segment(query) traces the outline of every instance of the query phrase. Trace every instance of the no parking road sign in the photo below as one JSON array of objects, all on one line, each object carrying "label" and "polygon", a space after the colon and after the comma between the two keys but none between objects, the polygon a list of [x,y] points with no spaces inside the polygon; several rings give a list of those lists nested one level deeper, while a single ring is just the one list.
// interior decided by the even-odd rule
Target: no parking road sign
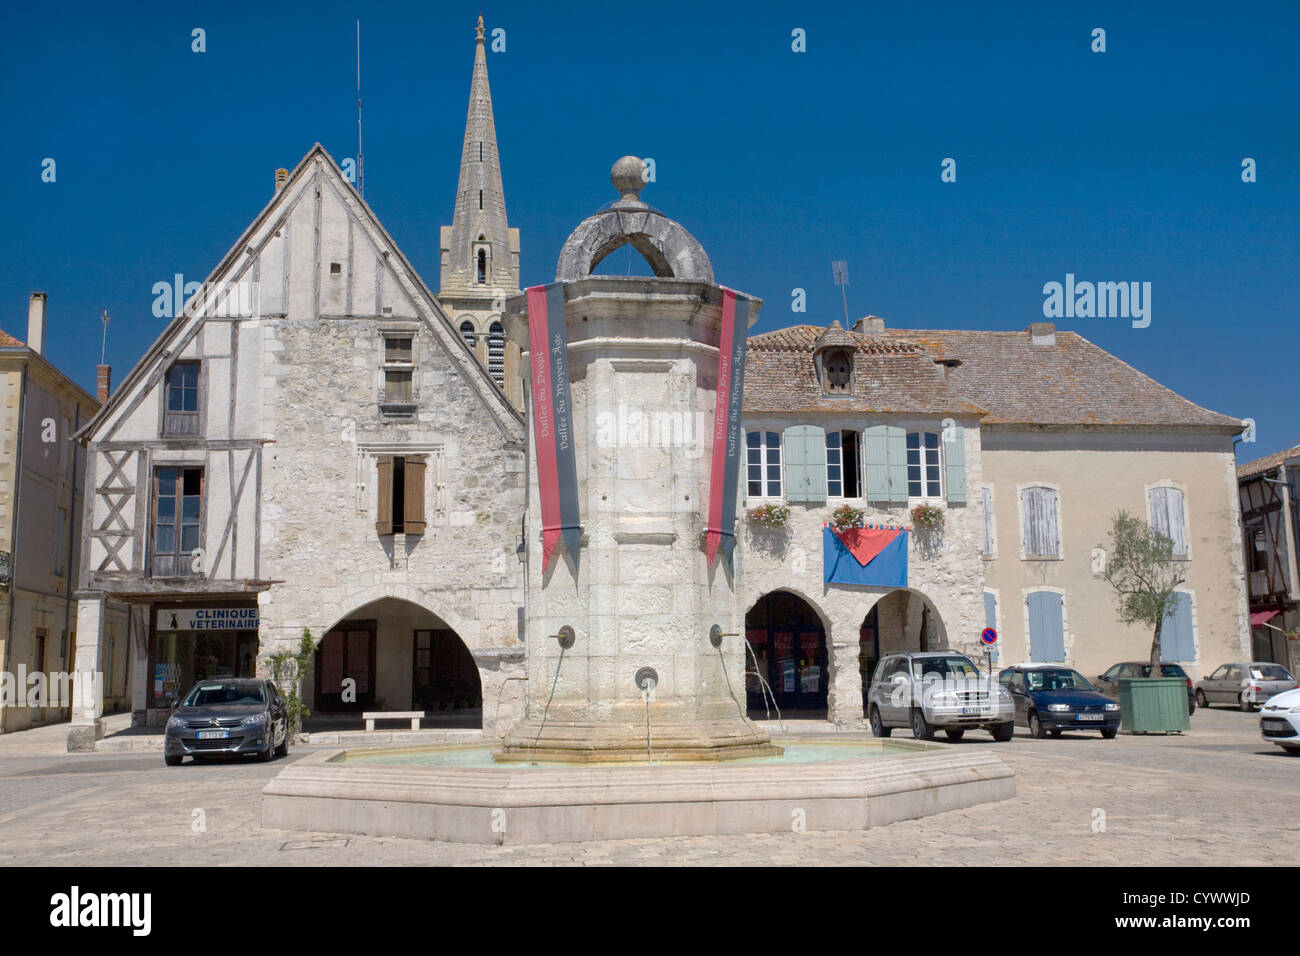
[{"label": "no parking road sign", "polygon": [[998,636],[996,630],[991,627],[986,627],[981,634],[981,642],[985,645],[991,647],[997,644]]}]

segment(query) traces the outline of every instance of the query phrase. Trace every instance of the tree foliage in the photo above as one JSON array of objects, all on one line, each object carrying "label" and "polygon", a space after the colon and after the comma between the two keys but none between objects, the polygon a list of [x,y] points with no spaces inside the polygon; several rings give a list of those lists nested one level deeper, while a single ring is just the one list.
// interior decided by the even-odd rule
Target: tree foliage
[{"label": "tree foliage", "polygon": [[1174,558],[1174,543],[1169,537],[1154,530],[1147,523],[1121,509],[1113,519],[1110,534],[1110,544],[1103,577],[1117,592],[1120,620],[1125,623],[1144,624],[1152,629],[1151,677],[1161,677],[1160,658],[1161,631],[1164,620],[1175,604],[1177,587],[1186,580],[1182,563]]},{"label": "tree foliage", "polygon": [[306,708],[301,699],[301,680],[313,655],[319,645],[313,639],[309,629],[304,628],[297,651],[282,650],[270,656],[269,661],[273,679],[285,697],[288,733],[296,737],[301,731],[302,718],[310,715],[310,710]]}]

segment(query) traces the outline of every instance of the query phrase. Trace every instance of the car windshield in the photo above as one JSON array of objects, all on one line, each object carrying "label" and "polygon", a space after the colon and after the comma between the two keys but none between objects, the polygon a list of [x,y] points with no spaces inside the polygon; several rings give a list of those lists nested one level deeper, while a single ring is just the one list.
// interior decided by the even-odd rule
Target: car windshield
[{"label": "car windshield", "polygon": [[913,674],[915,678],[921,679],[926,675],[937,675],[942,678],[978,678],[980,673],[970,661],[963,657],[954,655],[946,657],[918,659],[913,661]]},{"label": "car windshield", "polygon": [[261,684],[249,682],[250,683],[216,683],[196,685],[185,698],[181,706],[192,707],[219,705],[248,705],[265,703],[265,691]]},{"label": "car windshield", "polygon": [[1252,664],[1249,668],[1251,677],[1256,680],[1270,680],[1287,681],[1293,679],[1291,674],[1283,666],[1276,664]]},{"label": "car windshield", "polygon": [[1030,690],[1093,690],[1092,684],[1076,671],[1071,669],[1035,669],[1025,671],[1026,682]]},{"label": "car windshield", "polygon": [[[1162,666],[1162,676],[1167,677],[1175,677],[1186,678],[1186,674],[1179,665],[1174,664],[1164,663]],[[1143,665],[1141,670],[1144,677],[1150,676],[1151,667],[1149,663]]]}]

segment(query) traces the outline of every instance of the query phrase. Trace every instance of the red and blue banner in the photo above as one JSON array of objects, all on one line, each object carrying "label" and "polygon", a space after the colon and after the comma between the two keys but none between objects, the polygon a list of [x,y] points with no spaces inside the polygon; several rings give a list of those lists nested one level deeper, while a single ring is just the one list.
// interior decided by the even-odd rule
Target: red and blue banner
[{"label": "red and blue banner", "polygon": [[567,360],[567,335],[563,282],[527,288],[527,298],[530,356],[530,387],[542,521],[543,573],[548,569],[556,543],[563,538],[567,552],[577,561],[581,537],[569,370]]},{"label": "red and blue banner", "polygon": [[708,565],[711,569],[720,549],[730,567],[735,544],[735,523],[740,461],[742,453],[741,424],[744,373],[750,308],[750,299],[729,289],[723,289],[723,294],[709,495],[709,506],[706,528],[706,548]]},{"label": "red and blue banner", "polygon": [[828,583],[891,587],[907,587],[909,531],[902,527],[870,525],[838,531],[828,525],[824,529],[823,553],[824,581]]}]

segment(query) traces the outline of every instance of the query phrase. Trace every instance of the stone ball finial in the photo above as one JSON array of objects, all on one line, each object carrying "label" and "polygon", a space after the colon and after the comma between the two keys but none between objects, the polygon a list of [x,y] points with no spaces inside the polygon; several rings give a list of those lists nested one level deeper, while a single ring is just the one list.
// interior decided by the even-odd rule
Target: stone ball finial
[{"label": "stone ball finial", "polygon": [[645,185],[645,163],[639,158],[628,154],[617,160],[611,169],[610,177],[613,185],[620,194],[620,201],[627,203],[641,204],[639,194]]}]

